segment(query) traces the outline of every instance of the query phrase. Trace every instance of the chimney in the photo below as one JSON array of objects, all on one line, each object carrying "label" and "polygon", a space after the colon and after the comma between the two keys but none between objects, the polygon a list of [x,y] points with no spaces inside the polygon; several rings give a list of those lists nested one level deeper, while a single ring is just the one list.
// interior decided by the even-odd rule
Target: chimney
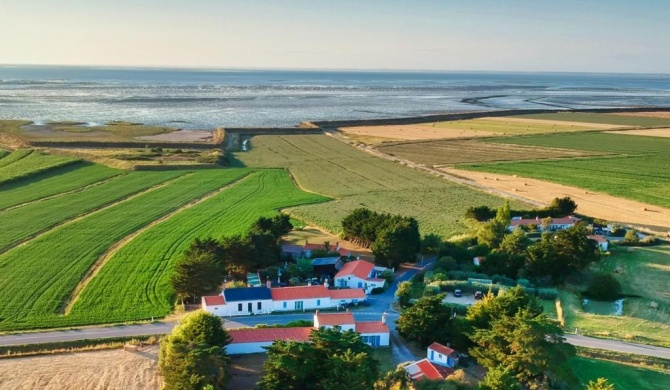
[{"label": "chimney", "polygon": [[317,309],[314,314],[313,321],[315,330],[316,328],[317,330],[320,326],[318,319],[318,316],[319,312]]},{"label": "chimney", "polygon": [[312,284],[310,280],[308,283],[308,286],[312,286]]},{"label": "chimney", "polygon": [[344,311],[347,313],[349,313],[349,309],[348,308]]},{"label": "chimney", "polygon": [[385,312],[382,313],[382,318],[381,320],[382,324],[386,324],[386,319],[387,313]]},{"label": "chimney", "polygon": [[272,284],[269,278],[268,278],[266,282],[266,288],[269,288],[267,289],[271,288]]},{"label": "chimney", "polygon": [[324,282],[324,286],[327,290],[329,287],[329,283],[327,277]]}]

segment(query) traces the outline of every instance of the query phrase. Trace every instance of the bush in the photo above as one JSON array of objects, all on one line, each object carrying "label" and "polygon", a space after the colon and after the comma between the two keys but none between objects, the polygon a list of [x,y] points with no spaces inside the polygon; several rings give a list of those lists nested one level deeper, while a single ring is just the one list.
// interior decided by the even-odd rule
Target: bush
[{"label": "bush", "polygon": [[452,279],[457,280],[467,280],[471,278],[474,279],[489,279],[489,276],[486,274],[474,272],[462,271],[449,271],[451,272],[447,272],[447,276]]},{"label": "bush", "polygon": [[423,295],[426,296],[433,296],[439,294],[441,289],[439,285],[431,284],[425,287]]},{"label": "bush", "polygon": [[431,283],[435,281],[442,281],[447,280],[449,279],[446,274],[439,272],[437,273],[433,271],[427,271],[425,274],[424,278],[424,282],[427,283]]},{"label": "bush", "polygon": [[623,242],[628,245],[635,244],[639,243],[640,240],[637,232],[633,229],[626,231]]},{"label": "bush", "polygon": [[558,290],[554,288],[540,288],[538,289],[537,290],[537,294],[540,299],[547,300],[554,300],[558,298]]},{"label": "bush", "polygon": [[527,279],[519,278],[521,279],[517,279],[517,284],[526,287],[528,287],[532,285],[530,281]]},{"label": "bush", "polygon": [[625,229],[622,227],[618,226],[614,226],[611,231],[610,235],[616,237],[625,237],[626,233],[627,233]]},{"label": "bush", "polygon": [[493,275],[491,280],[495,283],[504,285],[512,287],[518,285],[517,281],[513,279],[503,275]]},{"label": "bush", "polygon": [[371,294],[373,294],[374,295],[383,293],[385,290],[385,288],[381,287],[376,287],[371,290]]},{"label": "bush", "polygon": [[394,272],[389,269],[388,269],[384,271],[379,275],[380,278],[385,279],[388,284],[391,284],[394,280]]},{"label": "bush", "polygon": [[415,274],[415,275],[411,277],[410,281],[413,283],[422,283],[424,282],[424,278],[425,276],[423,271],[420,271]]},{"label": "bush", "polygon": [[586,292],[589,298],[599,300],[609,301],[617,299],[620,295],[622,290],[621,285],[611,274],[601,273],[594,275],[589,284]]},{"label": "bush", "polygon": [[442,270],[446,272],[456,270],[458,269],[458,264],[454,258],[448,256],[445,256],[438,258],[435,263],[435,269],[438,270]]}]

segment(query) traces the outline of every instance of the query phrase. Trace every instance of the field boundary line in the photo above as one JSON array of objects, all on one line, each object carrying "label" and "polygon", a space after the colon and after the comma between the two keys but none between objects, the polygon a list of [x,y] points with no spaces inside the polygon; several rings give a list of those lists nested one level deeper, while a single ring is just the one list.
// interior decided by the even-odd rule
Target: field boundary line
[{"label": "field boundary line", "polygon": [[178,176],[142,190],[114,200],[98,207],[94,208],[74,217],[66,219],[32,234],[31,235],[0,249],[0,255],[18,247],[26,244],[54,230],[78,221],[84,218],[91,216],[115,206],[126,202],[150,192],[166,186],[176,180],[194,174],[192,173],[186,173],[188,174]]},{"label": "field boundary line", "polygon": [[206,201],[240,183],[258,172],[250,172],[219,188],[198,198],[192,200],[188,203],[164,215],[126,236],[112,245],[103,253],[99,257],[89,268],[83,276],[68,298],[59,308],[58,313],[62,315],[68,315],[84,289],[110,259],[122,248],[127,244],[146,231],[167,220],[179,213]]},{"label": "field boundary line", "polygon": [[0,210],[0,212],[10,211],[16,209],[30,205],[39,202],[48,200],[75,193],[81,192],[90,188],[98,186],[106,183],[119,177],[127,174],[127,172],[124,172],[101,180],[90,184],[67,191],[47,196],[30,201],[14,205]]}]

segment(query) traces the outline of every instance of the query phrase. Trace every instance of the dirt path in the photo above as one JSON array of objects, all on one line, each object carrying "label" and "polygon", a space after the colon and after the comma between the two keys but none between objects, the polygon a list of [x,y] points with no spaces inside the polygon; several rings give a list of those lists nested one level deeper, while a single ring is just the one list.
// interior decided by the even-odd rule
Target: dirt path
[{"label": "dirt path", "polygon": [[152,346],[136,352],[129,352],[121,350],[114,350],[6,359],[0,359],[0,390],[78,390],[101,389],[120,389],[129,390],[160,389],[161,382],[157,372],[157,346]]},{"label": "dirt path", "polygon": [[616,223],[635,226],[643,230],[650,230],[665,235],[670,229],[670,210],[660,207],[579,188],[533,179],[497,174],[460,170],[452,168],[441,168],[446,173],[472,181],[474,186],[492,188],[503,193],[526,199],[534,203],[549,204],[554,197],[570,196],[578,205],[577,212],[593,217]]},{"label": "dirt path", "polygon": [[75,288],[63,309],[63,314],[67,315],[70,311],[81,293],[87,285],[97,274],[107,261],[111,258],[125,245],[144,232],[179,213],[207,200],[217,195],[242,181],[250,176],[248,175],[239,178],[225,186],[218,189],[204,196],[193,200],[187,204],[155,220],[125,237],[106,250],[91,266]]}]

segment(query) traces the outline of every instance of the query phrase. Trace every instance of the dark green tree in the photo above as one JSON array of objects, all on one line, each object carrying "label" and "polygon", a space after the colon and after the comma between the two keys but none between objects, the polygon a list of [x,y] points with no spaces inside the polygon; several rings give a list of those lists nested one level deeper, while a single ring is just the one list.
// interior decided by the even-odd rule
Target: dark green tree
[{"label": "dark green tree", "polygon": [[600,256],[597,244],[595,241],[588,239],[584,225],[574,225],[576,226],[557,232],[554,236],[547,233],[543,234],[542,239],[529,247],[526,262],[527,267],[530,275],[538,277],[550,276],[556,280],[560,280],[572,271],[584,269],[590,262],[597,261]]},{"label": "dark green tree", "polygon": [[478,384],[478,390],[521,390],[521,386],[519,382],[515,377],[514,374],[505,367],[500,366],[489,370],[486,374],[485,378]]},{"label": "dark green tree", "polygon": [[508,225],[496,219],[493,219],[489,221],[481,224],[476,231],[477,242],[486,246],[491,249],[495,249],[499,247],[503,240],[507,231]]},{"label": "dark green tree", "polygon": [[398,302],[401,307],[407,307],[411,298],[412,288],[412,283],[408,281],[399,282],[395,295],[397,298]]},{"label": "dark green tree", "polygon": [[328,373],[321,381],[322,389],[327,390],[338,390],[342,389],[361,390],[368,390],[372,389],[377,375],[376,363],[367,352],[354,353],[352,350],[347,350],[342,353],[332,355],[328,357],[325,365]]},{"label": "dark green tree", "polygon": [[252,234],[256,233],[265,234],[269,234],[273,236],[275,240],[279,240],[283,236],[289,233],[294,228],[290,221],[290,216],[282,213],[271,218],[265,217],[261,217],[253,224],[249,230]]},{"label": "dark green tree", "polygon": [[234,235],[222,238],[220,243],[224,251],[224,261],[227,266],[227,273],[234,274],[240,277],[246,275],[247,272],[252,270],[251,258],[252,256],[252,247],[250,242],[247,238],[240,235]]},{"label": "dark green tree", "polygon": [[303,389],[308,390],[313,389],[317,389],[322,375],[319,371],[321,362],[315,360],[315,349],[308,343],[291,341],[277,340],[269,347],[267,347],[267,359],[263,366],[263,375],[258,385],[260,389],[266,390]]},{"label": "dark green tree", "polygon": [[427,346],[433,342],[437,342],[445,344],[450,341],[451,331],[452,309],[442,304],[445,294],[439,294],[432,296],[423,296],[412,306],[403,311],[400,317],[396,322],[396,328],[400,335],[410,340],[416,341],[422,346]]},{"label": "dark green tree", "polygon": [[543,308],[534,297],[528,295],[521,286],[516,286],[506,291],[497,297],[492,294],[486,294],[481,302],[468,308],[466,319],[469,325],[473,329],[488,329],[493,320],[501,316],[512,316],[521,309],[528,311],[532,314],[539,315],[543,312]]},{"label": "dark green tree", "polygon": [[521,229],[518,228],[513,230],[511,234],[505,235],[501,243],[500,247],[501,251],[511,255],[516,255],[525,256],[527,249],[532,242]]},{"label": "dark green tree", "polygon": [[496,210],[493,209],[487,206],[474,206],[476,207],[471,207],[466,210],[465,217],[468,218],[474,219],[479,222],[484,222],[496,216]]},{"label": "dark green tree", "polygon": [[420,250],[422,254],[437,254],[441,247],[443,239],[439,235],[435,234],[425,234],[421,240],[421,250]]},{"label": "dark green tree", "polygon": [[595,381],[589,381],[588,386],[587,384],[586,390],[615,390],[615,388],[613,384],[609,383],[607,379],[605,378],[599,378]]},{"label": "dark green tree", "polygon": [[577,205],[571,198],[567,196],[563,198],[554,198],[550,204],[548,208],[554,216],[558,217],[562,217],[567,216],[573,214],[576,209],[577,209]]},{"label": "dark green tree", "polygon": [[227,371],[229,360],[225,352],[225,346],[230,343],[230,339],[223,327],[220,318],[202,311],[198,311],[185,316],[173,330],[171,334],[162,339],[159,355],[159,366],[164,382],[164,390],[199,390],[210,384],[214,389],[223,389],[230,378]]},{"label": "dark green tree", "polygon": [[402,262],[414,262],[420,249],[421,238],[419,231],[418,222],[413,218],[409,218],[395,217],[379,230],[371,249],[377,261],[382,262],[390,268],[399,266]]},{"label": "dark green tree", "polygon": [[380,379],[375,382],[374,386],[374,390],[411,390],[412,381],[409,376],[407,372],[402,367],[398,366],[395,370],[390,371],[384,374]]},{"label": "dark green tree", "polygon": [[592,278],[589,284],[586,292],[589,298],[598,300],[611,301],[616,299],[621,295],[622,289],[620,282],[611,274],[603,273],[597,273]]},{"label": "dark green tree", "polygon": [[170,283],[178,297],[183,301],[185,298],[190,297],[194,299],[214,290],[224,281],[225,273],[220,264],[211,252],[196,249],[184,254],[177,262],[170,278]]}]

